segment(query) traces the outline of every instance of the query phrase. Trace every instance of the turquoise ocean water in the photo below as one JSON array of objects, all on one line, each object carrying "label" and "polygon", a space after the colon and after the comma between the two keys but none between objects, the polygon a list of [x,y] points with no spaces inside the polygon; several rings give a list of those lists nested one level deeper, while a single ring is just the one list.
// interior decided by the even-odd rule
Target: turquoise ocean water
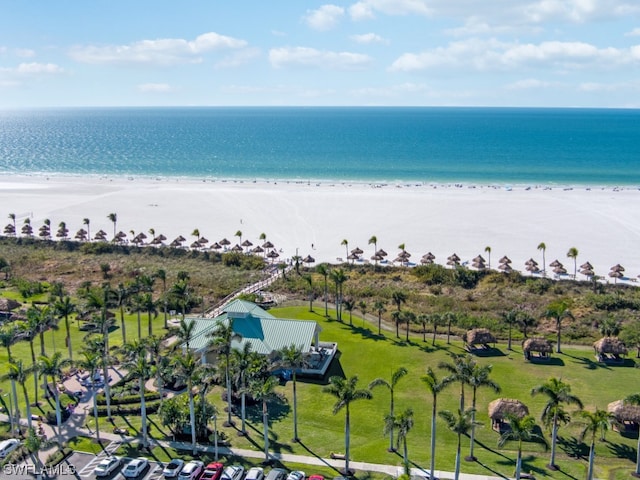
[{"label": "turquoise ocean water", "polygon": [[640,110],[487,108],[105,108],[0,111],[0,174],[81,175],[112,175],[123,176],[354,181],[469,182],[487,184],[640,185]]}]

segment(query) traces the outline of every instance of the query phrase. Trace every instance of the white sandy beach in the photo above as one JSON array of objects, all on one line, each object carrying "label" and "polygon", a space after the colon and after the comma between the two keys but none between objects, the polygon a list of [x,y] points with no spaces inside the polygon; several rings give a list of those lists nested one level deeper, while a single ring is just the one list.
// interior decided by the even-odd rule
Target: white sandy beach
[{"label": "white sandy beach", "polygon": [[495,268],[503,255],[510,257],[514,269],[524,271],[524,262],[531,257],[542,264],[542,254],[536,247],[545,242],[547,264],[557,258],[573,274],[573,261],[565,255],[572,246],[579,250],[578,265],[590,260],[597,275],[606,276],[612,266],[620,262],[626,269],[625,276],[635,279],[640,272],[640,190],[636,188],[584,188],[503,187],[406,184],[373,185],[353,183],[213,180],[50,177],[0,175],[0,216],[6,220],[0,226],[10,223],[9,213],[16,214],[18,230],[28,216],[36,234],[44,219],[51,219],[52,234],[60,221],[66,222],[71,237],[82,227],[84,218],[89,218],[92,236],[100,228],[113,235],[113,224],[107,217],[109,213],[117,213],[117,228],[132,238],[130,231],[147,233],[151,227],[171,240],[180,234],[187,238],[187,244],[196,239],[190,235],[196,229],[212,242],[227,238],[234,244],[239,240],[235,233],[242,230],[242,237],[258,245],[261,232],[281,251],[280,261],[289,259],[297,253],[303,257],[309,254],[318,261],[336,263],[347,256],[341,240],[348,239],[348,250],[359,247],[365,252],[362,258],[369,259],[375,248],[367,242],[374,234],[392,261],[403,242],[415,263],[429,250],[436,256],[436,263],[445,264],[448,256],[455,252],[465,262],[480,254],[487,258],[484,247],[491,246],[491,266]]}]

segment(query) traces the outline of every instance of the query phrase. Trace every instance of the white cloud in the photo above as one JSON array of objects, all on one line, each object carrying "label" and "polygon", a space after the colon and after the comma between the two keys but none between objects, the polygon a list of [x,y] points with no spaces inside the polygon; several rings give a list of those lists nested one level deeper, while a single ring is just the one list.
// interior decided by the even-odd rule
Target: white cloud
[{"label": "white cloud", "polygon": [[428,0],[362,0],[350,6],[349,12],[353,20],[364,20],[374,18],[376,12],[388,15],[419,15],[428,16],[434,12],[429,6]]},{"label": "white cloud", "polygon": [[341,52],[323,51],[312,48],[302,47],[284,47],[269,50],[269,59],[271,64],[274,68],[293,67],[302,67],[319,68],[335,70],[348,70],[361,69],[373,63],[371,57],[362,54],[347,52]]},{"label": "white cloud", "polygon": [[42,63],[22,63],[13,71],[20,75],[29,75],[52,74],[59,74],[64,72],[64,69],[59,66],[55,64],[49,63],[44,64]]},{"label": "white cloud", "polygon": [[529,78],[531,79],[525,79],[514,82],[506,86],[507,89],[512,90],[522,90],[537,89],[546,88],[559,85],[557,83],[539,80],[540,79]]},{"label": "white cloud", "polygon": [[9,87],[18,87],[29,81],[36,81],[42,78],[58,75],[65,73],[64,69],[56,64],[48,63],[22,63],[15,67],[10,67],[0,68],[0,87],[6,88]]},{"label": "white cloud", "polygon": [[215,68],[235,68],[244,65],[248,63],[253,59],[260,55],[260,50],[256,48],[245,48],[234,52],[224,58],[215,64]]},{"label": "white cloud", "polygon": [[163,83],[148,83],[144,84],[137,85],[137,90],[144,93],[167,93],[173,91],[173,88],[169,84]]},{"label": "white cloud", "polygon": [[218,34],[214,32],[208,32],[197,37],[191,41],[173,38],[150,40],[144,40],[125,45],[116,45],[98,46],[92,45],[75,47],[71,49],[70,56],[77,61],[84,63],[97,64],[142,64],[164,66],[168,66],[185,63],[199,63],[203,60],[201,55],[211,51],[243,48],[247,45],[246,41]]},{"label": "white cloud", "polygon": [[16,56],[23,58],[31,58],[35,56],[35,51],[34,51],[30,49],[17,49],[15,50]]},{"label": "white cloud", "polygon": [[630,37],[636,36],[640,36],[640,27],[637,27],[629,32],[625,33],[625,36]]},{"label": "white cloud", "polygon": [[579,90],[585,92],[618,92],[633,91],[635,92],[640,91],[640,82],[634,81],[629,82],[602,83],[592,82],[587,82],[581,83],[578,87]]},{"label": "white cloud", "polygon": [[388,40],[374,33],[367,33],[365,34],[360,34],[352,35],[350,38],[357,43],[362,44],[373,44],[377,43],[382,44],[388,44],[389,42]]},{"label": "white cloud", "polygon": [[586,67],[591,67],[599,70],[636,63],[640,60],[640,46],[635,46],[628,49],[602,48],[583,42],[564,42],[552,41],[533,44],[506,43],[494,39],[484,40],[475,38],[451,43],[447,46],[425,51],[420,53],[406,53],[397,58],[390,67],[390,71],[417,71],[433,68],[472,69],[480,71],[493,70],[513,70],[529,67],[538,67],[561,69],[576,69]]},{"label": "white cloud", "polygon": [[304,19],[308,26],[316,30],[323,31],[329,30],[335,27],[343,16],[345,12],[344,8],[335,5],[327,4],[315,10],[309,10],[304,18]]}]

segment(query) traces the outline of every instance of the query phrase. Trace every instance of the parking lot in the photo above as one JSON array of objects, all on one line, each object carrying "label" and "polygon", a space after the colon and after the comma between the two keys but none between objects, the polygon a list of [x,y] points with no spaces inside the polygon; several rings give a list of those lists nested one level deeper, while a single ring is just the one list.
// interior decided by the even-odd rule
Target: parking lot
[{"label": "parking lot", "polygon": [[[67,460],[48,472],[50,478],[62,479],[92,479],[96,478],[93,472],[96,466],[108,453],[103,451],[100,455],[95,455],[79,452],[75,452],[67,458]],[[33,465],[29,462],[28,464],[10,465],[6,465],[0,473],[0,479],[23,480],[32,480],[37,477]],[[149,466],[136,480],[159,480],[162,476],[163,465],[158,462],[150,461]],[[124,458],[120,467],[111,475],[103,478],[107,480],[126,480],[121,472],[130,459]]]}]

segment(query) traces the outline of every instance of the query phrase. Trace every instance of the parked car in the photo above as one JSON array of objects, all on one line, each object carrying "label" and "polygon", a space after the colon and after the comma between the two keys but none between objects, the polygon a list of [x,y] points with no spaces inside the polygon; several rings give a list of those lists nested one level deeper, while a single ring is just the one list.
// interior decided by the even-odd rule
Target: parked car
[{"label": "parked car", "polygon": [[229,466],[225,468],[220,480],[242,480],[245,470],[243,466],[239,465],[232,465],[234,466]]},{"label": "parked car", "polygon": [[178,476],[178,480],[197,480],[200,476],[204,469],[204,462],[196,460],[192,460],[185,464]]},{"label": "parked car", "polygon": [[122,474],[127,478],[136,478],[148,467],[149,463],[147,459],[143,457],[139,457],[130,461],[123,470]]},{"label": "parked car", "polygon": [[284,469],[278,468],[272,468],[269,472],[266,477],[266,480],[285,480],[287,475],[286,471]]},{"label": "parked car", "polygon": [[204,470],[200,478],[202,480],[219,480],[223,472],[224,468],[223,464],[218,462],[212,462],[207,465]]},{"label": "parked car", "polygon": [[305,472],[301,471],[293,471],[288,475],[286,480],[304,480],[305,478]]},{"label": "parked car", "polygon": [[253,467],[248,470],[245,480],[263,480],[264,478],[264,472],[263,468],[259,467]]},{"label": "parked car", "polygon": [[102,459],[99,463],[94,469],[94,473],[96,477],[109,476],[120,466],[121,462],[120,458],[113,456],[109,456],[109,457]]},{"label": "parked car", "polygon": [[8,439],[0,442],[0,458],[4,458],[20,446],[20,441],[16,439]]},{"label": "parked car", "polygon": [[185,464],[184,460],[180,459],[173,459],[163,468],[163,475],[167,478],[174,478],[178,476]]},{"label": "parked car", "polygon": [[324,477],[321,475],[315,474],[308,476],[308,480],[324,480]]}]

